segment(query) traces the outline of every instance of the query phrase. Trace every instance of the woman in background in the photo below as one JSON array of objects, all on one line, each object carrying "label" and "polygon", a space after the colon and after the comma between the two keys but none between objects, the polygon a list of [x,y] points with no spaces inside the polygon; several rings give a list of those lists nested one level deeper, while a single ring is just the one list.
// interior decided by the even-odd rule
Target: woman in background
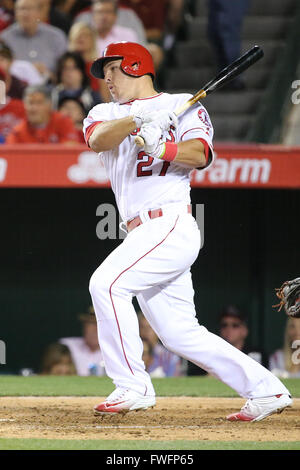
[{"label": "woman in background", "polygon": [[94,106],[102,102],[100,95],[97,91],[92,90],[89,79],[85,71],[85,62],[79,53],[75,52],[67,52],[60,57],[57,68],[57,84],[52,91],[52,99],[53,107],[57,110],[60,101],[65,98],[74,98],[80,100],[84,106],[85,110],[89,111]]},{"label": "woman in background", "polygon": [[84,22],[78,22],[73,24],[69,32],[68,41],[68,50],[72,52],[76,52],[80,54],[85,63],[85,71],[90,80],[90,85],[93,90],[99,93],[103,101],[107,102],[111,100],[110,94],[104,81],[103,80],[99,80],[92,75],[90,69],[93,62],[98,58],[97,49],[97,34],[93,28]]}]

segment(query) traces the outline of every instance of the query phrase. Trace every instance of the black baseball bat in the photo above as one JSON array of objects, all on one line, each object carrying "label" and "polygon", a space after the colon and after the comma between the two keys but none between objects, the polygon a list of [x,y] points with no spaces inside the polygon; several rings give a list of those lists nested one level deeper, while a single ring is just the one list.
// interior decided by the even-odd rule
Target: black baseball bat
[{"label": "black baseball bat", "polygon": [[[204,85],[197,93],[186,102],[175,110],[174,113],[178,116],[190,107],[201,99],[206,97],[207,95],[220,88],[238,76],[252,65],[262,58],[264,54],[262,49],[259,46],[255,45],[238,59],[220,71],[217,76]],[[136,144],[141,147],[144,145],[144,141],[142,137],[137,135],[135,139]]]}]

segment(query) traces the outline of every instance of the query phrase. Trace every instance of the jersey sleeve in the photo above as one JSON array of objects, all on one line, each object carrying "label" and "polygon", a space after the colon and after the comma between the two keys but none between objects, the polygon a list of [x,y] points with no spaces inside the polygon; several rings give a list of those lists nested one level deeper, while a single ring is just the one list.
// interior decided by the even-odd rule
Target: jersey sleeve
[{"label": "jersey sleeve", "polygon": [[179,117],[178,133],[179,141],[184,141],[192,139],[199,139],[203,144],[206,152],[207,160],[207,165],[203,168],[207,168],[213,161],[214,159],[213,142],[212,144],[213,136],[213,127],[208,113],[204,106],[199,103],[196,103],[182,115],[182,118]]},{"label": "jersey sleeve", "polygon": [[83,121],[83,132],[85,141],[88,146],[88,141],[95,127],[102,122],[105,121],[111,120],[108,104],[106,103],[102,103],[104,104],[97,105],[93,108],[90,111],[88,115]]}]

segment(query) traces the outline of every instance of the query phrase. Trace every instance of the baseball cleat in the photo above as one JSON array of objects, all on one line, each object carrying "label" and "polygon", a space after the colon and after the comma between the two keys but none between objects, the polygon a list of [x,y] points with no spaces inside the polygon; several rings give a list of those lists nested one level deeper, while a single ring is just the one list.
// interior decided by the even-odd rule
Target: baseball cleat
[{"label": "baseball cleat", "polygon": [[292,405],[292,399],[290,395],[286,394],[279,394],[271,397],[248,399],[245,404],[239,412],[228,415],[226,419],[230,421],[249,421],[253,422],[262,420],[272,414],[276,413],[280,413],[287,407]]},{"label": "baseball cleat", "polygon": [[147,408],[154,407],[156,403],[155,396],[145,396],[139,393],[132,390],[121,388],[116,388],[106,399],[105,401],[94,407],[94,414],[95,416],[119,414],[124,414],[131,411],[146,410]]}]

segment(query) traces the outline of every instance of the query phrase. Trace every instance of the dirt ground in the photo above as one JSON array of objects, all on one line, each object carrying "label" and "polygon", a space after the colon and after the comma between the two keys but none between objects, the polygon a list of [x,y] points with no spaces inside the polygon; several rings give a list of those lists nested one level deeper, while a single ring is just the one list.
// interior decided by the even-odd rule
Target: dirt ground
[{"label": "dirt ground", "polygon": [[273,415],[260,422],[254,423],[236,422],[232,423],[226,420],[226,415],[239,410],[246,400],[238,398],[203,398],[179,397],[157,398],[157,405],[152,409],[146,411],[132,412],[124,416],[94,417],[93,412],[93,406],[101,401],[101,398],[85,397],[0,397],[0,437],[13,438],[81,439],[140,440],[209,440],[232,441],[300,441],[300,399],[294,399],[293,407],[287,409],[281,414]]}]

